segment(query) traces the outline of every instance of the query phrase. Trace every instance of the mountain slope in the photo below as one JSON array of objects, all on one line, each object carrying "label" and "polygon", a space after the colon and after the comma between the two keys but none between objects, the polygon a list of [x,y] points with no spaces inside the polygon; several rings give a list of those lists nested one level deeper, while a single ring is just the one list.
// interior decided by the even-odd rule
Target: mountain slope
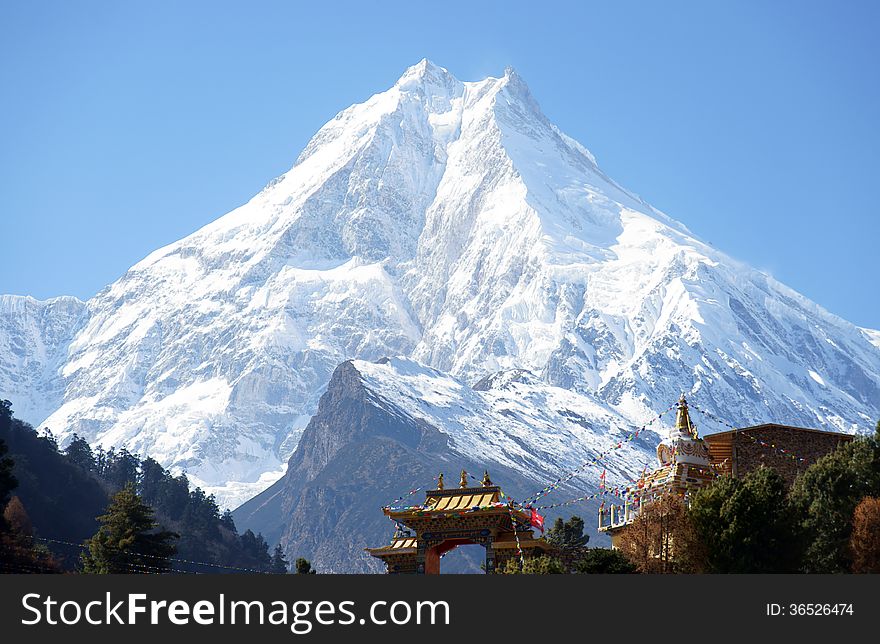
[{"label": "mountain slope", "polygon": [[[593,399],[539,382],[526,372],[508,372],[472,387],[404,357],[371,362],[349,360],[337,368],[283,478],[233,513],[237,523],[281,540],[289,557],[306,556],[323,572],[363,572],[380,570],[382,565],[363,554],[364,546],[385,544],[394,528],[379,510],[409,489],[421,489],[399,503],[419,504],[441,470],[452,483],[462,468],[477,476],[486,468],[507,494],[521,499],[535,493],[562,473],[580,468],[580,474],[556,492],[555,500],[581,495],[584,487],[595,490],[600,472],[606,468],[609,486],[624,483],[652,459],[657,437],[649,429],[593,466],[581,467],[588,461],[626,438],[633,430],[624,419]],[[575,510],[594,517],[597,503],[581,503]]]},{"label": "mountain slope", "polygon": [[[851,431],[870,427],[880,412],[880,352],[873,337],[773,280],[697,240],[687,229],[617,185],[600,170],[591,154],[548,121],[522,79],[510,69],[501,77],[462,83],[442,68],[425,60],[407,70],[393,87],[341,112],[316,133],[293,167],[248,202],[186,238],[154,252],[88,302],[89,314],[70,341],[58,344],[59,361],[41,371],[32,388],[50,391],[53,411],[44,422],[66,437],[75,431],[97,444],[122,446],[154,457],[235,506],[280,476],[337,364],[403,354],[470,384],[503,370],[526,369],[550,384],[597,399],[636,425],[685,391],[699,394],[704,407],[739,425],[770,420]],[[17,403],[27,395],[11,368],[0,392]]]},{"label": "mountain slope", "polygon": [[87,305],[74,297],[60,297],[42,301],[29,297],[0,294],[0,398],[13,399],[18,416],[36,422],[45,418],[63,402],[64,383],[59,371],[66,360],[68,344],[87,319]]}]

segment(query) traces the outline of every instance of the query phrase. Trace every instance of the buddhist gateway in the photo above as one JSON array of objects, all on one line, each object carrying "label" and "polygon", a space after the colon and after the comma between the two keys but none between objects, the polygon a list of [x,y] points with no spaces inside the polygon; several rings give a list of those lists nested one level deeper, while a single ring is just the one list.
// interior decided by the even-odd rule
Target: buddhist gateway
[{"label": "buddhist gateway", "polygon": [[366,549],[369,554],[382,560],[391,574],[440,574],[440,556],[460,545],[479,544],[485,548],[485,571],[490,574],[513,558],[537,556],[554,549],[543,538],[536,539],[531,529],[531,514],[503,500],[501,489],[492,483],[487,471],[479,487],[469,487],[467,473],[462,471],[458,489],[445,489],[443,475],[438,476],[438,489],[427,491],[424,505],[399,509],[383,508],[384,513],[398,525],[390,545]]}]

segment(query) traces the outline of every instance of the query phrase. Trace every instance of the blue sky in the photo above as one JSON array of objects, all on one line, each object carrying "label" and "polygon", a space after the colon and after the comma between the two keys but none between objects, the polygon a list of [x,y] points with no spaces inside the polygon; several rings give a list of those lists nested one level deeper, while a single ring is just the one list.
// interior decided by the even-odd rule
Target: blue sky
[{"label": "blue sky", "polygon": [[880,328],[877,183],[880,176],[880,85],[878,81],[880,2],[443,2],[85,2],[3,3],[0,8],[0,216],[4,232],[0,264],[0,293],[91,296],[148,253],[191,232],[247,200],[273,177],[287,170],[312,134],[338,111],[390,86],[406,67],[426,56],[465,81],[500,74],[508,64],[520,71],[550,119],[592,150],[608,174],[728,254],[765,270],[837,314],[863,326]]}]

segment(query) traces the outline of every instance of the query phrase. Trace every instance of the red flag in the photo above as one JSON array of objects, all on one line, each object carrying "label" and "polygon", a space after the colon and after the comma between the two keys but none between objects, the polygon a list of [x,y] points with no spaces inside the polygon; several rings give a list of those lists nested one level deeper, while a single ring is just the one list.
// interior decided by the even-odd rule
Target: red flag
[{"label": "red flag", "polygon": [[531,516],[530,520],[531,526],[538,528],[543,534],[544,530],[544,517],[539,514],[533,507],[530,511],[531,512]]},{"label": "red flag", "polygon": [[600,478],[600,484],[599,488],[603,490],[605,489],[605,485],[606,471],[604,468],[603,471],[599,478]]}]

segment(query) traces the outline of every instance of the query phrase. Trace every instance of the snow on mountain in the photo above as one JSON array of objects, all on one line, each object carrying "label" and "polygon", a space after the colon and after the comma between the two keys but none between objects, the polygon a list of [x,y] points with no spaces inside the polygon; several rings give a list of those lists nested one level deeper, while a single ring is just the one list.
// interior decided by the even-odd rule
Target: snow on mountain
[{"label": "snow on mountain", "polygon": [[65,360],[67,346],[87,317],[86,304],[73,297],[60,297],[42,301],[26,296],[0,295],[0,398],[13,400],[17,416],[36,422],[46,417],[60,405],[63,399],[64,384],[59,371]]},{"label": "snow on mountain", "polygon": [[866,328],[861,328],[862,332],[873,345],[880,349],[880,331]]},{"label": "snow on mountain", "polygon": [[65,437],[76,431],[94,443],[151,454],[164,465],[184,471],[230,506],[260,490],[280,475],[336,365],[348,359],[372,361],[391,355],[407,356],[470,384],[499,371],[527,369],[549,385],[600,400],[636,425],[687,391],[706,408],[738,424],[770,420],[851,431],[872,426],[880,411],[880,353],[874,336],[833,315],[769,277],[698,241],[687,229],[616,184],[599,169],[593,155],[547,120],[521,78],[511,69],[498,78],[462,83],[442,68],[425,60],[407,70],[393,87],[343,111],[319,130],[292,167],[247,203],[182,240],[154,252],[88,302],[88,319],[72,326],[74,337],[50,342],[58,363],[42,360],[31,380],[19,379],[17,369],[40,354],[36,339],[13,361],[4,350],[4,394],[29,421],[43,420],[35,395],[51,413],[44,422]]},{"label": "snow on mountain", "polygon": [[[501,372],[473,387],[442,372],[405,358],[383,358],[376,363],[352,361],[374,405],[435,427],[448,436],[450,450],[475,462],[484,462],[489,469],[495,464],[518,471],[535,482],[537,489],[562,473],[575,470],[600,453],[610,450],[637,429],[629,421],[593,397],[543,383],[527,371]],[[631,480],[647,463],[652,463],[657,438],[650,429],[639,440],[625,444],[625,448],[615,449],[601,463],[582,470],[584,479],[595,485],[603,468],[608,470],[610,482],[620,483]]]}]

